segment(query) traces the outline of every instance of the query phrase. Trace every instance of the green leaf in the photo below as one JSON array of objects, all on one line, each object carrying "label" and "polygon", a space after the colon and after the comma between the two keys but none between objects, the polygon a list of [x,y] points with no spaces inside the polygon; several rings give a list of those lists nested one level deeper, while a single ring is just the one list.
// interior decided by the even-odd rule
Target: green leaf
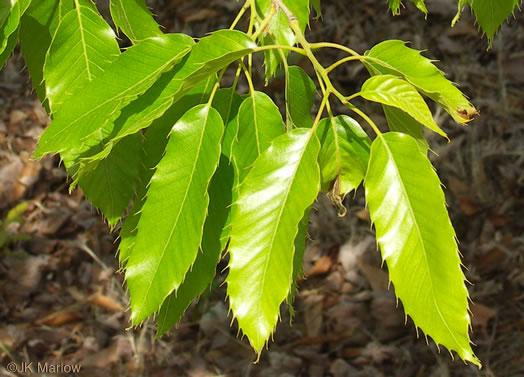
[{"label": "green leaf", "polygon": [[213,100],[212,106],[220,113],[225,125],[225,130],[224,139],[222,145],[222,153],[230,159],[232,155],[232,147],[238,131],[238,116],[239,108],[243,100],[242,96],[241,96],[235,92],[234,88],[224,88],[217,91]]},{"label": "green leaf", "polygon": [[291,314],[290,323],[294,316],[294,310],[292,305],[297,291],[297,279],[303,275],[303,260],[306,248],[306,243],[308,232],[310,214],[311,206],[305,212],[303,217],[300,222],[298,227],[298,231],[294,241],[294,245],[295,249],[293,257],[293,270],[290,290],[287,299],[287,303]]},{"label": "green leaf", "polygon": [[315,19],[321,18],[322,16],[320,1],[321,0],[311,0],[311,2],[312,6],[316,13]]},{"label": "green leaf", "polygon": [[389,128],[391,131],[404,133],[409,135],[416,140],[422,153],[426,155],[429,149],[429,145],[423,135],[423,126],[405,112],[392,106],[384,105],[383,106],[384,111]]},{"label": "green leaf", "polygon": [[321,120],[317,129],[317,135],[321,144],[321,149],[319,155],[319,160],[321,179],[321,186],[322,190],[326,190],[330,189],[333,182],[338,178],[338,192],[333,193],[343,199],[348,193],[358,188],[364,178],[369,160],[369,153],[371,141],[366,133],[356,121],[350,117],[345,115],[341,115],[336,117],[328,118]]},{"label": "green leaf", "polygon": [[[394,15],[399,15],[400,13],[400,6],[403,6],[401,0],[389,0],[389,7]],[[424,0],[411,0],[412,3],[427,16],[428,11],[425,5]]]},{"label": "green leaf", "polygon": [[458,5],[458,10],[456,15],[452,22],[452,27],[458,21],[461,13],[466,4],[469,4],[475,15],[477,21],[482,30],[487,36],[490,48],[492,44],[494,36],[500,27],[504,22],[514,11],[518,5],[519,0],[483,0],[479,1],[465,0],[459,0]]},{"label": "green leaf", "polygon": [[[148,89],[158,78],[162,73],[170,68],[185,55],[189,52],[192,42],[188,36],[177,34],[171,34],[161,37],[154,37],[129,48],[122,54],[77,95],[64,102],[51,124],[41,137],[34,158],[40,158],[49,153],[61,153],[62,159],[71,160],[98,143],[111,132],[110,125],[118,116],[122,108]],[[122,72],[130,73],[122,76]]]},{"label": "green leaf", "polygon": [[160,117],[178,100],[193,88],[214,75],[218,71],[238,59],[250,53],[257,46],[248,36],[241,32],[230,30],[220,30],[207,37],[201,39],[192,49],[189,55],[185,58],[170,71],[163,74],[149,90],[122,110],[120,117],[116,120],[113,132],[108,136],[104,146],[104,150],[96,155],[92,155],[92,166],[96,166],[97,160],[104,158],[121,138],[139,131],[147,127],[156,119]]},{"label": "green leaf", "polygon": [[[277,44],[287,46],[293,46],[296,42],[296,38],[292,30],[289,26],[288,18],[281,9],[273,16],[269,25],[267,36],[261,35],[260,40],[262,45]],[[283,2],[296,17],[299,23],[300,29],[304,32],[309,22],[309,1],[282,0]],[[266,75],[266,82],[275,75],[278,66],[290,51],[284,50],[269,50],[264,52],[265,57]],[[270,11],[271,7],[271,0],[256,0],[255,3],[257,11],[262,19],[266,18]]]},{"label": "green leaf", "polygon": [[233,217],[230,243],[229,247],[230,253],[229,273],[226,280],[230,306],[240,328],[247,337],[255,350],[259,353],[276,325],[281,304],[289,294],[293,270],[294,244],[299,224],[306,210],[314,202],[319,190],[319,171],[317,160],[320,147],[318,140],[310,129],[299,128],[282,135],[273,141],[271,145],[256,161],[240,188],[240,194],[233,207]]},{"label": "green leaf", "polygon": [[233,168],[226,157],[222,156],[218,167],[209,186],[209,193],[210,199],[207,218],[205,222],[200,252],[198,254],[195,261],[180,287],[165,300],[158,317],[157,337],[162,335],[178,322],[191,302],[201,294],[212,281],[215,275],[216,266],[225,247],[225,241],[220,238],[226,224],[232,201],[233,179]]},{"label": "green leaf", "polygon": [[461,358],[480,366],[480,362],[473,354],[469,340],[470,317],[468,313],[468,294],[465,284],[454,231],[446,209],[444,196],[439,179],[428,159],[420,152],[417,142],[407,134],[391,132],[376,138],[371,147],[371,156],[365,182],[366,199],[375,228],[382,255],[387,264],[390,278],[394,285],[396,294],[402,302],[407,315],[411,316],[417,328],[421,329],[437,343],[457,352]]},{"label": "green leaf", "polygon": [[269,96],[262,92],[255,91],[247,98],[240,105],[238,117],[238,131],[235,142],[233,145],[233,159],[238,175],[240,184],[251,168],[253,163],[262,152],[269,146],[271,141],[284,132],[284,126],[280,112]]},{"label": "green leaf", "polygon": [[316,91],[316,86],[312,79],[298,66],[289,66],[286,81],[286,107],[288,120],[296,127],[312,127],[312,118],[311,113],[314,102],[314,98]]},{"label": "green leaf", "polygon": [[141,160],[142,144],[141,135],[135,134],[127,137],[113,149],[109,156],[100,163],[97,168],[80,178],[78,183],[89,201],[99,209],[108,221],[109,225],[113,226],[119,221],[133,196],[135,189]]},{"label": "green leaf", "polygon": [[164,34],[160,31],[160,27],[154,19],[144,0],[110,0],[110,8],[111,16],[117,28],[123,31],[124,34],[130,39],[133,44],[150,37],[158,36]]},{"label": "green leaf", "polygon": [[[136,240],[137,228],[143,205],[145,201],[148,186],[158,164],[164,155],[169,135],[173,125],[188,111],[195,106],[206,102],[210,92],[210,86],[206,81],[193,89],[169,108],[164,115],[154,121],[144,134],[143,151],[143,160],[140,166],[136,193],[132,209],[123,223],[120,233],[121,241],[119,245],[119,259],[121,267],[125,265],[134,245]],[[211,83],[215,80],[209,80]]]},{"label": "green leaf", "polygon": [[15,47],[18,42],[19,34],[19,28],[9,36],[6,47],[4,50],[0,55],[0,68],[1,70],[4,66],[6,62],[11,55]]},{"label": "green leaf", "polygon": [[40,100],[49,111],[48,105],[45,101],[45,87],[43,79],[43,68],[45,61],[46,54],[51,43],[54,34],[60,20],[66,12],[73,9],[73,1],[47,0],[45,1],[34,1],[27,10],[21,20],[20,38],[21,44],[21,49],[29,72],[31,76],[32,84]]},{"label": "green leaf", "polygon": [[21,18],[29,6],[32,0],[11,0],[10,3],[11,7],[6,17],[5,13],[9,5],[7,4],[3,4],[3,9],[0,15],[0,20],[4,19],[0,25],[0,54],[2,54],[6,48],[8,44],[9,37],[18,30]]},{"label": "green leaf", "polygon": [[223,132],[223,123],[217,111],[207,105],[198,105],[187,112],[173,127],[165,153],[158,165],[151,181],[139,221],[136,242],[126,264],[126,277],[131,299],[131,320],[135,326],[158,310],[168,295],[177,290],[196,259],[199,248],[209,201],[208,187],[219,161],[221,140]]},{"label": "green leaf", "polygon": [[377,75],[370,78],[363,84],[360,94],[364,99],[392,106],[401,109],[425,126],[444,137],[448,137],[446,135],[434,121],[431,113],[427,105],[422,97],[414,87],[406,81],[395,76],[389,75]]},{"label": "green leaf", "polygon": [[56,112],[67,98],[75,93],[86,84],[102,73],[121,53],[114,32],[94,7],[90,0],[77,0],[75,9],[70,11],[62,17],[46,55],[44,70],[44,79],[46,83],[46,95],[51,111]]},{"label": "green leaf", "polygon": [[444,74],[435,66],[431,60],[421,55],[419,51],[407,47],[405,42],[398,40],[390,40],[379,43],[364,54],[371,59],[364,60],[366,66],[372,75],[385,74],[390,74],[398,76],[405,79],[427,96],[442,106],[453,118],[457,123],[464,123],[471,119],[463,114],[476,113],[475,109],[456,86],[449,80],[445,78]]}]

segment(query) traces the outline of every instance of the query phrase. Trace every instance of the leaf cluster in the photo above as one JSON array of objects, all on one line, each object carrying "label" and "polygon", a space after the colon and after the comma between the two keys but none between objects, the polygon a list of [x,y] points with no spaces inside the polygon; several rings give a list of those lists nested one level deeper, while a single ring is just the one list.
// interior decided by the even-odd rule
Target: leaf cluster
[{"label": "leaf cluster", "polygon": [[[363,54],[330,42],[309,43],[304,35],[310,20],[310,6],[320,18],[321,1],[247,0],[229,29],[214,31],[198,41],[185,34],[163,33],[143,0],[110,0],[110,12],[116,30],[112,29],[91,0],[0,1],[1,65],[19,41],[36,92],[53,120],[40,139],[34,157],[58,153],[73,181],[71,189],[78,185],[111,226],[120,228],[119,257],[130,293],[133,326],[156,314],[159,337],[176,324],[191,302],[200,296],[214,279],[217,263],[228,253],[227,293],[232,313],[258,355],[278,322],[283,301],[292,309],[297,277],[301,274],[309,214],[319,192],[325,192],[344,216],[343,198],[363,184],[381,252],[397,294],[417,327],[460,357],[480,366],[469,344],[468,296],[455,236],[446,208],[440,181],[427,157],[429,147],[423,129],[448,137],[434,121],[426,100],[439,104],[459,125],[469,122],[477,112],[460,90],[428,59],[399,40],[381,42]],[[255,53],[263,53],[266,81],[270,81],[280,65],[285,73],[285,119],[270,96],[256,89],[251,79]],[[504,6],[490,12],[485,1],[459,0],[459,10],[469,3],[490,40],[498,27],[517,4],[517,0],[503,0]],[[357,93],[345,94],[336,89],[329,78],[338,66],[355,62],[363,64],[371,75]],[[382,105],[389,130],[383,133],[353,101],[357,96]],[[328,67],[321,66],[315,54],[328,47],[342,50],[346,56]],[[301,54],[309,60],[316,74],[312,79],[299,67],[288,64],[288,54]],[[222,87],[222,78],[228,66],[236,70],[233,86]],[[332,114],[332,100],[342,102],[349,114]],[[132,46],[120,49],[116,32],[127,36]],[[237,83],[244,76],[249,92],[238,94]],[[389,6],[396,15],[402,3],[390,0]],[[370,137],[357,119],[368,124],[375,134]],[[244,17],[248,28],[243,32],[235,29]],[[424,0],[411,0],[425,13]]]}]

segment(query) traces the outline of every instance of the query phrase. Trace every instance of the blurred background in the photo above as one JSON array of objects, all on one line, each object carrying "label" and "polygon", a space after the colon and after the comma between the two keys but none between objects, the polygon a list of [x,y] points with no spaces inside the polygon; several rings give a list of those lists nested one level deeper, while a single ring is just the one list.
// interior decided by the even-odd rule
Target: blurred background
[{"label": "blurred background", "polygon": [[[117,376],[346,377],[440,377],[457,376],[524,377],[524,18],[521,13],[502,27],[489,51],[486,39],[481,37],[468,9],[454,28],[448,27],[457,10],[456,0],[426,0],[429,13],[427,20],[408,0],[400,16],[391,16],[384,0],[322,0],[323,18],[312,22],[305,36],[311,41],[333,41],[362,53],[384,39],[403,39],[432,59],[469,96],[481,116],[466,127],[456,125],[440,108],[432,107],[435,118],[450,136],[450,143],[434,133],[427,136],[434,153],[430,156],[445,187],[451,218],[457,232],[471,299],[473,348],[485,367],[481,370],[461,362],[416,331],[388,284],[386,265],[382,267],[361,188],[344,201],[349,213],[342,219],[322,193],[312,213],[305,263],[305,278],[300,281],[292,326],[286,308],[273,339],[257,364],[247,341],[238,337],[236,324],[231,324],[224,287],[217,284],[192,306],[176,330],[156,341],[154,320],[136,329],[129,329],[128,295],[115,257],[118,240],[78,189],[68,194],[68,179],[56,156],[33,162],[30,158],[37,138],[50,121],[31,89],[23,58],[15,53],[0,75],[0,376],[30,375],[7,371],[8,362],[44,362],[82,365],[80,376]],[[159,22],[170,32],[184,32],[197,37],[230,25],[243,2],[228,0],[148,0]],[[356,92],[367,76],[364,68],[356,62],[337,69],[332,76],[337,87],[345,94]],[[284,95],[284,76],[278,76],[265,87],[262,68],[255,80],[256,89],[267,91],[281,106]],[[379,105],[358,103],[380,126],[386,124]],[[326,65],[340,57],[337,51],[322,50],[318,56]],[[295,56],[291,61],[312,73],[309,63]],[[239,81],[239,91],[246,90],[245,82]],[[336,108],[338,113],[347,113],[344,108]]]}]

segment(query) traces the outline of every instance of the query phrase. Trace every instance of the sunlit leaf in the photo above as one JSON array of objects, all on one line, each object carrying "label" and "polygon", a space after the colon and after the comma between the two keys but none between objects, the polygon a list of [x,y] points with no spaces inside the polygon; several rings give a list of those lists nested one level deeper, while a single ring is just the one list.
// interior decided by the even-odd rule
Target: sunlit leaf
[{"label": "sunlit leaf", "polygon": [[391,106],[401,109],[422,124],[442,136],[446,137],[446,135],[435,122],[427,105],[422,97],[414,87],[406,81],[395,76],[389,75],[377,75],[370,78],[363,84],[360,94],[365,99]]},{"label": "sunlit leaf", "polygon": [[216,266],[225,247],[225,241],[220,238],[226,223],[232,202],[233,176],[233,168],[226,157],[222,156],[217,170],[209,186],[209,193],[210,199],[208,213],[204,227],[201,246],[195,261],[180,287],[167,298],[164,302],[158,316],[157,336],[161,336],[177,323],[191,302],[201,294],[212,281],[215,275]]},{"label": "sunlit leaf", "polygon": [[468,296],[454,232],[445,205],[445,200],[440,181],[429,161],[420,151],[417,143],[411,136],[401,133],[391,132],[376,138],[372,145],[369,166],[365,181],[366,200],[368,204],[371,218],[375,226],[377,239],[397,295],[403,303],[405,313],[412,318],[416,327],[421,329],[437,343],[457,352],[461,358],[480,366],[480,362],[474,355],[470,346],[469,335],[470,317],[468,313]]},{"label": "sunlit leaf", "polygon": [[192,108],[207,101],[211,89],[208,83],[204,82],[193,89],[169,108],[164,115],[154,121],[143,136],[143,160],[139,165],[140,170],[138,176],[136,193],[132,208],[122,225],[120,232],[119,257],[121,267],[126,265],[127,259],[131,253],[136,240],[138,221],[139,223],[143,205],[146,199],[147,188],[159,162],[163,157],[172,127],[184,114]]},{"label": "sunlit leaf", "polygon": [[[136,45],[129,48],[123,53],[76,96],[70,98],[62,104],[61,111],[57,113],[51,124],[40,138],[34,157],[39,159],[48,153],[61,153],[61,157],[67,160],[71,160],[98,143],[111,132],[111,122],[118,117],[122,108],[148,89],[158,78],[162,73],[170,68],[185,55],[189,52],[192,42],[188,36],[180,34],[170,34],[165,36],[147,39]],[[122,76],[122,72],[130,73]]]},{"label": "sunlit leaf", "polygon": [[222,119],[216,110],[206,105],[198,105],[187,112],[173,127],[165,153],[157,166],[149,187],[138,225],[138,231],[135,244],[125,267],[126,277],[131,299],[131,320],[135,326],[158,310],[166,298],[181,285],[187,273],[195,261],[199,250],[209,201],[208,186],[218,164],[223,127]]},{"label": "sunlit leaf", "polygon": [[119,29],[135,44],[140,41],[155,36],[162,35],[162,33],[159,26],[153,17],[144,0],[110,0],[110,8],[111,16],[117,28]]},{"label": "sunlit leaf", "polygon": [[156,119],[160,117],[178,100],[196,86],[214,76],[216,72],[251,52],[256,45],[246,34],[232,30],[220,30],[200,40],[192,49],[189,55],[185,58],[170,71],[163,74],[152,87],[141,96],[123,109],[120,117],[116,120],[112,133],[108,135],[102,152],[90,156],[91,163],[86,170],[95,167],[99,160],[106,157],[119,140],[128,135],[135,133],[148,126]]},{"label": "sunlit leaf", "polygon": [[45,87],[43,79],[43,68],[47,51],[50,45],[56,29],[61,19],[66,12],[73,9],[73,1],[48,0],[44,1],[33,1],[30,6],[22,18],[20,33],[21,49],[23,53],[26,65],[31,76],[32,84],[41,102],[47,107],[47,102],[45,102]]},{"label": "sunlit leaf", "polygon": [[233,315],[238,321],[239,327],[248,338],[254,349],[259,353],[272,332],[278,320],[280,305],[287,297],[290,290],[293,271],[294,243],[297,233],[298,226],[306,210],[314,202],[319,190],[319,171],[317,160],[320,147],[318,140],[310,129],[299,128],[279,136],[260,156],[241,185],[239,196],[233,207],[233,217],[229,251],[230,255],[229,272],[227,279],[227,291]]},{"label": "sunlit leaf", "polygon": [[120,50],[113,31],[89,0],[78,0],[76,8],[70,11],[61,18],[47,53],[44,68],[44,79],[46,83],[46,95],[51,111],[56,112],[67,97],[74,94],[88,82],[90,82],[101,73],[119,56]]},{"label": "sunlit leaf", "polygon": [[371,74],[375,75],[382,74],[391,74],[404,78],[424,94],[439,104],[452,116],[454,120],[460,123],[468,122],[471,119],[463,114],[465,113],[476,113],[475,109],[465,97],[461,91],[449,80],[444,75],[433,63],[431,60],[421,55],[419,51],[407,47],[405,42],[398,40],[390,40],[379,43],[364,54],[375,60],[364,60],[365,64]]}]

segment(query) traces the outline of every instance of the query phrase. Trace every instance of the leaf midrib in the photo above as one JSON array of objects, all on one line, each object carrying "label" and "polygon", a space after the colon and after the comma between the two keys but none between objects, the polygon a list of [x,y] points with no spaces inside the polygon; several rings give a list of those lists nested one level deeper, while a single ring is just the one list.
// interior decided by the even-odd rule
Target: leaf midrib
[{"label": "leaf midrib", "polygon": [[[170,233],[162,251],[154,272],[150,280],[144,297],[147,297],[158,272],[158,269],[164,256],[168,246],[170,242],[179,219],[185,205],[186,200],[189,192],[189,188],[191,187],[197,163],[198,163],[203,142],[205,130],[207,129],[207,122],[209,117],[210,109],[208,108],[207,112],[204,119],[204,126],[200,135],[199,143],[197,148],[195,161],[191,170],[190,179],[187,185],[185,193],[173,226],[172,227]],[[136,316],[136,317],[140,317],[140,315],[143,311],[145,305],[143,304],[140,309]],[[164,297],[160,304],[161,306],[165,299]]]},{"label": "leaf midrib", "polygon": [[[394,157],[395,157],[384,138],[380,135],[383,145],[384,145],[390,159],[390,160],[394,162],[393,165],[399,179],[400,184],[402,188],[402,195],[409,204],[408,208],[411,215],[413,219],[417,219],[412,208],[411,201],[408,194],[401,175],[397,167],[397,163]],[[449,327],[447,321],[443,317],[439,305],[436,300],[436,296],[434,292],[434,285],[431,273],[427,273],[430,283],[430,289],[432,293],[431,297],[432,296],[435,307],[443,323],[456,344],[458,349],[461,349],[460,344],[456,338],[454,333]],[[418,221],[414,221],[415,227],[421,243],[423,251],[424,260],[426,267],[426,271],[429,272],[430,271],[429,264],[427,257],[426,247],[418,224]],[[417,148],[418,151],[418,145]]]}]

